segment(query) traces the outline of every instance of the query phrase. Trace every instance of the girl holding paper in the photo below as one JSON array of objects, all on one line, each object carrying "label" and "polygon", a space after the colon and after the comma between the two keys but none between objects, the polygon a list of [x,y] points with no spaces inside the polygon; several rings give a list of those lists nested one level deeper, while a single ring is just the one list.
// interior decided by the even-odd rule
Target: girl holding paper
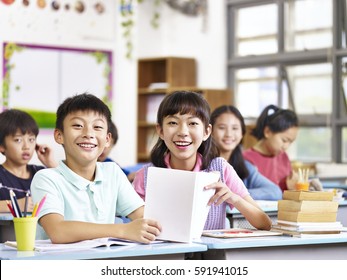
[{"label": "girl holding paper", "polygon": [[210,123],[210,108],[207,102],[200,94],[194,92],[178,91],[171,94],[167,95],[161,103],[158,110],[156,130],[159,138],[151,152],[151,163],[145,166],[137,172],[133,185],[140,196],[145,199],[148,166],[152,166],[185,170],[190,171],[203,172],[220,171],[221,179],[219,182],[208,185],[204,189],[215,189],[215,193],[211,198],[208,203],[211,207],[204,229],[220,229],[225,228],[226,206],[235,207],[241,212],[251,225],[258,229],[270,230],[271,226],[271,220],[257,205],[250,195],[247,189],[231,165],[224,159],[219,156],[218,149],[213,143],[211,136],[212,127]]}]

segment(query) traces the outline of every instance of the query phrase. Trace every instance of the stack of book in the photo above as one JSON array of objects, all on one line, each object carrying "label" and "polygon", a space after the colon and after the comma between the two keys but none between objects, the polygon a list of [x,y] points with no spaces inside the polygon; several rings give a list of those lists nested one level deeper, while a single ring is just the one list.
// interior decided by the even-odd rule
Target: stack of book
[{"label": "stack of book", "polygon": [[340,233],[343,228],[342,224],[336,220],[338,207],[338,202],[333,201],[333,195],[331,192],[317,191],[293,191],[285,190],[283,196],[283,200],[278,201],[278,219],[277,224],[273,225],[272,231],[282,232],[284,234],[294,236],[299,236],[317,234],[333,234]]}]

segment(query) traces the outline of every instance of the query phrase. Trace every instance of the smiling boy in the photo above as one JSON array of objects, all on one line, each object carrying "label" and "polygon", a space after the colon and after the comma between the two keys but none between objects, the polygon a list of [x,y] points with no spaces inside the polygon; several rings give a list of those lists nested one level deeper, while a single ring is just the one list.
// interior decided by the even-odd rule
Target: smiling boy
[{"label": "smiling boy", "polygon": [[[160,232],[160,226],[156,221],[143,219],[143,201],[136,193],[125,175],[115,162],[96,162],[102,152],[110,143],[110,135],[108,131],[108,124],[111,120],[111,114],[107,106],[99,99],[91,94],[85,93],[68,98],[58,107],[57,114],[56,127],[54,133],[55,141],[64,147],[66,160],[60,162],[57,168],[39,171],[34,177],[31,188],[34,202],[38,202],[43,196],[48,195],[39,215],[39,237],[44,238],[43,229],[53,243],[67,243],[96,238],[107,237],[124,238],[144,243],[150,243]],[[113,224],[116,215],[121,216],[127,216],[133,221],[126,224]]]}]

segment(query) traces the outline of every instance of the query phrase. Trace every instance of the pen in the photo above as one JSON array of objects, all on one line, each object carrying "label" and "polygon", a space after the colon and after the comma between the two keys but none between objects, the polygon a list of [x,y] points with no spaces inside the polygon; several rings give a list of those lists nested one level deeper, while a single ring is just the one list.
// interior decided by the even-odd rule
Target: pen
[{"label": "pen", "polygon": [[13,190],[10,190],[10,196],[12,204],[12,207],[15,213],[16,217],[20,218],[21,216],[22,218],[22,213],[21,213],[19,205],[18,206],[18,201],[17,201],[15,193],[14,194]]},{"label": "pen", "polygon": [[24,213],[24,217],[27,217],[27,209],[28,201],[29,191],[27,191],[26,194],[25,198]]},{"label": "pen", "polygon": [[39,213],[46,199],[47,195],[44,195],[44,196],[39,203],[38,207],[37,208],[36,212],[34,216],[36,217]]}]

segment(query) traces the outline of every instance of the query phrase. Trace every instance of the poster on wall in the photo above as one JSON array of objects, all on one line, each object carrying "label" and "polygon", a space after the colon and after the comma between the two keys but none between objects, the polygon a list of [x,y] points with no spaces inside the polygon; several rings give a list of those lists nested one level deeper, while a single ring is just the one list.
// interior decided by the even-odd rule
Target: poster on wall
[{"label": "poster on wall", "polygon": [[66,98],[73,95],[85,92],[91,93],[102,99],[110,108],[112,103],[112,51],[80,49],[21,44],[10,42],[5,42],[3,48],[3,79],[1,103],[3,110],[7,108],[14,108],[26,111],[32,115],[37,122],[40,128],[54,128],[55,124],[55,112],[62,101]]}]

